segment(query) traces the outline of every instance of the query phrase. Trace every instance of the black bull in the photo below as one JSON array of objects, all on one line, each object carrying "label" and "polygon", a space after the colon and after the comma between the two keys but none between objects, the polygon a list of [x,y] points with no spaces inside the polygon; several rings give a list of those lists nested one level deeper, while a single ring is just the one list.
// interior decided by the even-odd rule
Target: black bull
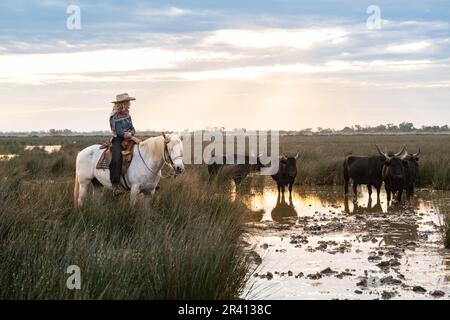
[{"label": "black bull", "polygon": [[416,154],[409,154],[404,146],[401,152],[394,155],[390,155],[381,151],[377,146],[379,153],[386,158],[385,159],[382,171],[382,178],[384,182],[387,195],[387,201],[391,201],[391,194],[394,195],[397,193],[397,201],[401,202],[403,191],[406,190],[408,198],[414,194],[414,185],[418,172],[418,156],[421,150]]},{"label": "black bull", "polygon": [[419,153],[412,154],[408,153],[405,149],[405,153],[402,155],[402,159],[406,161],[405,174],[405,184],[404,189],[406,190],[408,198],[414,194],[414,186],[415,182],[419,175],[419,166],[418,162],[419,160],[420,148],[418,152]]},{"label": "black bull", "polygon": [[346,157],[343,164],[344,170],[344,185],[345,195],[348,195],[348,184],[350,179],[352,179],[354,196],[356,199],[357,193],[357,186],[362,184],[367,185],[369,196],[371,198],[372,190],[372,186],[376,188],[377,192],[377,196],[379,199],[382,182],[382,172],[383,164],[385,159],[384,156],[355,156],[351,155]]},{"label": "black bull", "polygon": [[281,193],[284,197],[285,187],[288,185],[290,197],[292,194],[292,189],[295,179],[297,175],[297,164],[296,162],[298,158],[299,154],[299,153],[292,157],[284,156],[280,157],[279,165],[279,169],[277,173],[271,176],[277,182],[278,193]]},{"label": "black bull", "polygon": [[410,196],[414,194],[414,183],[418,173],[418,156],[420,152],[416,154],[409,154],[404,146],[401,151],[393,155],[381,152],[377,145],[380,155],[367,157],[349,155],[344,162],[344,170],[345,194],[348,195],[348,183],[351,178],[353,181],[353,187],[354,195],[356,198],[357,186],[361,184],[367,185],[370,198],[372,191],[372,186],[376,188],[377,192],[377,197],[379,198],[382,183],[384,180],[389,202],[392,194],[398,192],[398,198],[400,202],[404,188],[407,190],[407,195]]}]

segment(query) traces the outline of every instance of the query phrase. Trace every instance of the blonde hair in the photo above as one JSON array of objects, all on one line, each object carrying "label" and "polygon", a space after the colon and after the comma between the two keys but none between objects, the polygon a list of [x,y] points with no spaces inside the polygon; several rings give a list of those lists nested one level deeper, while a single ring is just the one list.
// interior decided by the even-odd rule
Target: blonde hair
[{"label": "blonde hair", "polygon": [[125,110],[129,108],[131,104],[130,101],[125,101],[123,102],[115,102],[113,105],[113,111],[121,110]]}]

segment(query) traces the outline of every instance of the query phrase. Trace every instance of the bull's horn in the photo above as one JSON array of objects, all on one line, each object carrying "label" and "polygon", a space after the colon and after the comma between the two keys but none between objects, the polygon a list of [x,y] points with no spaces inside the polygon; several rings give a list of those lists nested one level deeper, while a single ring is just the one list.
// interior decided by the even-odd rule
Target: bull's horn
[{"label": "bull's horn", "polygon": [[382,152],[376,143],[375,145],[377,149],[380,154],[381,155],[385,157],[387,159],[389,159],[390,158],[387,153]]},{"label": "bull's horn", "polygon": [[298,159],[299,155],[299,150],[294,157],[296,160]]},{"label": "bull's horn", "polygon": [[418,152],[412,155],[414,157],[418,157],[421,151],[420,148],[419,148]]},{"label": "bull's horn", "polygon": [[405,151],[407,152],[406,149],[406,144],[404,144],[402,148],[398,153],[394,154],[395,157],[399,157],[403,155],[404,155]]}]

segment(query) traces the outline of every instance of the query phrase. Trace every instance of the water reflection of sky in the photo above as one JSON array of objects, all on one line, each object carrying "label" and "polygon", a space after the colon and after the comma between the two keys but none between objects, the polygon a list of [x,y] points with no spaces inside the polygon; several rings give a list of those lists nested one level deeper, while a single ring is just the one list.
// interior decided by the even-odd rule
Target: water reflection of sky
[{"label": "water reflection of sky", "polygon": [[[378,202],[375,195],[371,200],[365,188],[359,189],[357,201],[353,201],[352,197],[345,198],[340,187],[306,187],[308,188],[297,187],[300,191],[295,190],[290,198],[287,191],[284,197],[279,196],[276,186],[272,181],[266,179],[266,184],[263,189],[259,188],[250,188],[250,192],[243,194],[232,192],[232,199],[243,202],[252,212],[256,213],[255,218],[257,218],[259,214],[263,213],[260,222],[268,221],[281,222],[283,218],[299,217],[306,216],[313,216],[319,212],[323,212],[325,208],[327,212],[345,212],[350,214],[377,213],[381,212],[386,213],[398,213],[405,209],[405,206],[393,205],[388,206],[386,200],[386,195],[384,191],[381,192],[380,200]],[[436,209],[436,200],[439,200],[439,192],[426,192],[428,196],[434,194],[431,199],[425,199],[420,197],[424,192],[418,192],[419,197],[415,198],[407,203],[407,208],[419,212],[441,213],[434,216],[436,223],[442,223],[439,216],[449,214],[450,203],[443,206],[443,201],[439,202],[440,207]]]},{"label": "water reflection of sky", "polygon": [[61,145],[28,145],[23,149],[26,151],[31,151],[35,149],[41,149],[48,153],[51,153],[60,151],[62,147]]}]

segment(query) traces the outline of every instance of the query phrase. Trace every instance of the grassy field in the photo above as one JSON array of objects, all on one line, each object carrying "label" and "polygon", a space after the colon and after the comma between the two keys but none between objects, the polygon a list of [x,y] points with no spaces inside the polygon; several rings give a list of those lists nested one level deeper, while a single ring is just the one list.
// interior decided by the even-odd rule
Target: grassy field
[{"label": "grassy field", "polygon": [[[74,160],[78,151],[90,144],[107,141],[104,137],[49,137],[45,138],[0,138],[0,154],[20,154],[16,159],[0,162],[0,299],[123,299],[219,299],[238,298],[247,279],[250,263],[240,243],[244,228],[245,207],[231,201],[222,183],[208,185],[205,166],[188,166],[186,173],[174,180],[164,180],[155,198],[151,212],[144,212],[140,206],[130,209],[127,197],[120,201],[107,192],[101,204],[88,203],[82,210],[75,209],[72,203]],[[397,151],[405,142],[412,153],[421,148],[419,186],[450,190],[450,136],[408,136],[287,136],[281,138],[281,151],[290,154],[300,151],[297,184],[342,184],[342,161],[348,153],[364,155],[376,154],[375,142],[383,149]],[[81,267],[82,289],[73,291],[66,289],[66,269],[70,264]],[[62,150],[48,155],[42,150],[24,151],[25,145],[48,145],[62,145]]]},{"label": "grassy field", "polygon": [[378,154],[374,144],[378,144],[382,150],[399,151],[403,144],[407,145],[409,152],[416,153],[420,147],[421,153],[419,163],[419,178],[416,184],[420,187],[432,187],[436,189],[450,190],[450,135],[398,135],[386,136],[382,135],[372,136],[358,136],[288,136],[280,138],[281,151],[290,154],[295,154],[299,149],[300,157],[297,163],[298,171],[296,184],[319,185],[343,184],[343,172],[342,165],[346,155],[350,154],[357,155],[374,155]]},{"label": "grassy field", "polygon": [[[419,178],[416,184],[420,187],[431,187],[444,190],[450,189],[450,135],[383,135],[361,136],[354,135],[352,136],[287,136],[281,137],[280,145],[281,151],[292,155],[299,151],[298,172],[296,183],[300,185],[330,185],[343,183],[342,170],[342,164],[345,156],[351,153],[355,155],[377,155],[375,144],[379,145],[382,150],[389,150],[397,152],[406,143],[409,151],[414,153],[421,149],[419,164],[420,168]],[[55,178],[74,176],[74,160],[78,151],[89,145],[100,142],[104,142],[108,139],[104,137],[47,137],[45,138],[0,138],[0,154],[20,154],[22,158],[0,164],[0,175],[3,169],[7,174],[15,173],[25,175],[29,178]],[[24,147],[31,144],[58,144],[63,146],[61,152],[48,155],[42,150],[23,152]]]},{"label": "grassy field", "polygon": [[[130,209],[125,195],[122,202],[106,193],[101,204],[88,203],[81,211],[72,206],[74,158],[76,147],[49,155],[37,150],[23,153],[18,159],[0,163],[0,299],[237,299],[248,277],[249,260],[240,243],[243,232],[243,207],[231,202],[227,193],[221,192],[208,184],[195,172],[191,171],[176,179],[164,180],[155,198],[151,212],[144,212],[141,205]],[[69,265],[77,265],[81,268],[82,290],[68,290],[65,283],[69,275],[64,272]],[[84,141],[87,145],[93,141]]]}]

